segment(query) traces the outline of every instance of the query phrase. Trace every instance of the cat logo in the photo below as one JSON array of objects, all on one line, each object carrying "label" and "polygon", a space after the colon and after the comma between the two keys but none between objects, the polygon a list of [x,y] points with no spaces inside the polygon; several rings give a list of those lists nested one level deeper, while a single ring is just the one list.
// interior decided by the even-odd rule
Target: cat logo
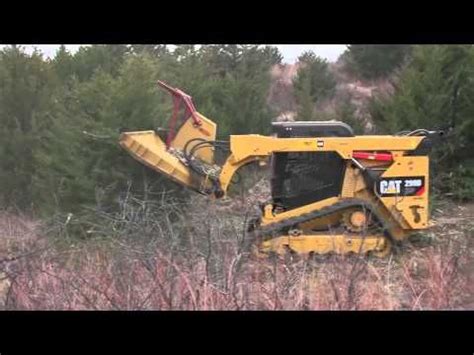
[{"label": "cat logo", "polygon": [[383,194],[400,194],[401,192],[401,187],[402,181],[400,180],[383,180],[381,181],[380,182],[380,193]]}]

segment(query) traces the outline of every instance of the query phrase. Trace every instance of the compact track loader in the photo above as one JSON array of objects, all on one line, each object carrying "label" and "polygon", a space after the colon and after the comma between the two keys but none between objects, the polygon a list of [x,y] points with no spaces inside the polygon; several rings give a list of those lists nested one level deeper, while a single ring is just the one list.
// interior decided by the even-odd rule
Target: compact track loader
[{"label": "compact track loader", "polygon": [[[273,122],[274,136],[250,135],[231,135],[229,141],[216,141],[216,124],[197,111],[189,95],[160,81],[159,85],[171,94],[174,102],[173,114],[165,134],[161,131],[121,132],[120,145],[139,161],[176,182],[200,193],[218,198],[225,196],[234,175],[241,167],[252,162],[269,161],[271,168],[271,202],[261,207],[261,215],[253,219],[247,227],[252,244],[260,254],[295,252],[300,254],[349,253],[372,253],[379,256],[387,255],[393,242],[404,240],[409,234],[429,227],[429,153],[433,142],[444,132],[421,129],[396,135],[377,135],[355,136],[349,126],[341,122]],[[215,163],[216,150],[227,150],[227,157],[223,164]]]}]

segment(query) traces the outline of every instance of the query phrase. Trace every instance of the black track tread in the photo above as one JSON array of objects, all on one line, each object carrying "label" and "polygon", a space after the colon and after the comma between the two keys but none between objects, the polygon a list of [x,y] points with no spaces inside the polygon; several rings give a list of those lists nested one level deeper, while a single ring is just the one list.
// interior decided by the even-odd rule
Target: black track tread
[{"label": "black track tread", "polygon": [[338,212],[351,208],[358,207],[364,208],[372,213],[372,214],[382,226],[382,229],[386,236],[392,239],[384,219],[376,209],[374,205],[364,200],[355,198],[348,198],[350,199],[345,199],[332,205],[310,212],[303,214],[299,216],[286,219],[282,221],[273,223],[263,226],[258,226],[252,233],[255,238],[272,234],[278,232],[287,227],[290,227],[316,218],[320,218]]}]

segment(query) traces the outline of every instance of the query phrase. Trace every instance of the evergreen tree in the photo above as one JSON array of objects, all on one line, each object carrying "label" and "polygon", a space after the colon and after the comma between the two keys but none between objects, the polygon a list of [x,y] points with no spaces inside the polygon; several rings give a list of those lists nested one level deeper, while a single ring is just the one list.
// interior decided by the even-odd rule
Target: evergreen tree
[{"label": "evergreen tree", "polygon": [[156,80],[157,76],[157,67],[147,54],[126,59],[115,77],[101,70],[96,72],[88,82],[76,82],[70,94],[69,104],[65,113],[66,120],[58,122],[51,135],[64,130],[63,123],[69,121],[67,132],[44,145],[40,152],[46,173],[38,176],[38,180],[44,185],[49,184],[51,191],[56,191],[57,200],[61,210],[76,211],[86,206],[106,206],[103,208],[113,208],[120,194],[129,188],[143,196],[151,190],[150,184],[143,179],[159,182],[156,175],[129,157],[118,145],[119,133],[120,128],[139,129],[153,129],[164,116],[157,98]]},{"label": "evergreen tree", "polygon": [[447,128],[454,120],[456,124],[455,128],[450,137],[446,142],[438,144],[433,153],[432,165],[434,169],[434,183],[444,191],[454,191],[458,197],[474,198],[474,164],[471,153],[474,148],[474,105],[472,99],[474,92],[474,50],[472,46],[454,46],[440,45],[438,46],[415,46],[411,63],[400,75],[394,95],[390,97],[377,99],[372,103],[371,112],[374,120],[379,129],[385,131],[396,132],[421,128],[432,129]]},{"label": "evergreen tree", "polygon": [[209,77],[205,80],[209,85],[203,85],[205,91],[202,96],[204,103],[202,112],[209,112],[209,116],[217,121],[219,129],[219,134],[224,137],[230,134],[253,133],[264,133],[269,132],[271,124],[271,118],[274,114],[270,110],[266,102],[266,98],[270,84],[270,68],[281,61],[281,56],[275,47],[249,45],[221,45],[217,46],[203,46],[200,51],[202,60]]},{"label": "evergreen tree", "polygon": [[152,129],[166,125],[171,112],[171,101],[168,95],[157,88],[156,80],[161,79],[191,94],[200,112],[218,122],[221,137],[226,138],[228,134],[249,133],[264,133],[269,131],[272,114],[266,104],[266,97],[270,83],[269,71],[272,65],[280,62],[281,56],[276,48],[259,46],[177,46],[175,51],[168,52],[157,46],[95,46],[82,47],[73,55],[62,45],[53,60],[45,61],[40,54],[27,55],[19,48],[11,47],[0,51],[0,134],[3,144],[0,150],[1,165],[0,180],[4,187],[1,198],[4,205],[16,205],[22,209],[33,207],[47,215],[58,211],[75,213],[85,208],[115,208],[122,194],[129,190],[143,195],[177,188],[174,184],[132,159],[118,145],[119,129]]},{"label": "evergreen tree", "polygon": [[64,45],[61,45],[56,54],[52,62],[53,64],[54,70],[59,79],[63,82],[69,81],[74,72],[75,68],[74,67],[74,57],[69,53]]},{"label": "evergreen tree", "polygon": [[32,177],[38,165],[34,153],[51,124],[55,106],[54,93],[56,86],[56,80],[49,64],[43,60],[41,54],[35,51],[32,55],[26,54],[21,47],[11,46],[0,50],[0,139],[2,143],[0,150],[0,177],[2,205],[7,206],[15,206],[22,209],[31,209],[33,202],[33,194]]},{"label": "evergreen tree", "polygon": [[349,97],[344,97],[341,101],[336,108],[335,113],[335,119],[343,122],[349,125],[353,130],[355,135],[360,135],[364,134],[365,129],[363,124],[360,118],[356,116],[356,109],[355,105],[351,102]]},{"label": "evergreen tree", "polygon": [[120,67],[126,57],[130,52],[130,48],[126,45],[94,45],[90,46],[81,46],[74,55],[74,73],[80,81],[85,81],[90,79],[96,71],[101,70],[112,75],[117,75]]},{"label": "evergreen tree", "polygon": [[311,78],[308,72],[300,69],[297,79],[295,83],[295,90],[296,100],[298,104],[297,119],[300,121],[312,121],[315,117],[314,107],[315,105],[315,99],[312,94],[311,85]]},{"label": "evergreen tree", "polygon": [[140,45],[134,44],[130,46],[130,51],[133,53],[137,54],[141,54],[146,53],[153,57],[157,57],[157,58],[165,56],[170,55],[169,49],[168,49],[167,45]]},{"label": "evergreen tree", "polygon": [[396,68],[401,66],[411,51],[411,45],[349,45],[343,57],[346,61],[346,67],[355,74],[364,79],[373,79],[387,75],[393,72]]},{"label": "evergreen tree", "polygon": [[296,100],[299,106],[298,113],[298,120],[309,120],[314,119],[314,106],[316,103],[333,96],[335,92],[336,82],[334,76],[330,71],[328,62],[310,51],[302,53],[298,60],[301,65],[293,82],[295,92]]}]

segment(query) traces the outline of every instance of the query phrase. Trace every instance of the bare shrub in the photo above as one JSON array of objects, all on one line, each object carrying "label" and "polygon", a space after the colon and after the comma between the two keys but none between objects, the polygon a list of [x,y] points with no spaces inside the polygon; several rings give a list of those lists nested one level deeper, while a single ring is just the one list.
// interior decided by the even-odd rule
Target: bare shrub
[{"label": "bare shrub", "polygon": [[[467,280],[462,270],[468,259],[466,246],[458,240],[449,242],[449,238],[424,248],[408,247],[400,253],[381,260],[358,256],[317,256],[310,258],[296,256],[288,259],[258,259],[248,256],[242,248],[245,219],[255,202],[245,198],[239,199],[231,205],[226,201],[210,201],[204,198],[195,198],[185,203],[164,196],[160,203],[144,201],[126,195],[118,212],[92,211],[81,216],[57,217],[43,231],[44,237],[25,227],[34,225],[28,219],[14,220],[3,217],[0,222],[4,226],[2,240],[9,234],[15,235],[18,241],[9,243],[10,259],[0,266],[11,282],[5,309],[82,309],[135,310],[148,309],[171,310],[323,310],[418,309],[462,308],[463,294]],[[76,239],[71,233],[78,230],[87,235],[87,240]]]}]

